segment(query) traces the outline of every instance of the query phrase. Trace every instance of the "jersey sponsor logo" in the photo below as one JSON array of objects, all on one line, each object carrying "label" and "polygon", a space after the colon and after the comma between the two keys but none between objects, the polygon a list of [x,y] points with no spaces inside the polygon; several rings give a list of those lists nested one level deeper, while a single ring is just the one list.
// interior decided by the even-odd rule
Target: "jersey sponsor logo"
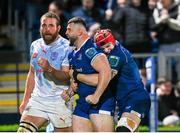
[{"label": "jersey sponsor logo", "polygon": [[52,52],[51,54],[51,58],[50,56],[51,60],[56,60],[58,56],[58,53],[56,52]]},{"label": "jersey sponsor logo", "polygon": [[33,53],[32,58],[36,58],[38,55],[38,53]]},{"label": "jersey sponsor logo", "polygon": [[109,56],[109,59],[108,59],[111,67],[117,67],[119,63],[119,59],[120,61],[119,57],[115,56]]},{"label": "jersey sponsor logo", "polygon": [[127,106],[124,108],[129,109],[131,108],[131,106]]},{"label": "jersey sponsor logo", "polygon": [[83,71],[82,68],[78,68],[77,70],[76,68],[76,71],[81,72]]},{"label": "jersey sponsor logo", "polygon": [[90,48],[86,50],[85,55],[90,59],[92,59],[97,53],[96,49],[94,48]]}]

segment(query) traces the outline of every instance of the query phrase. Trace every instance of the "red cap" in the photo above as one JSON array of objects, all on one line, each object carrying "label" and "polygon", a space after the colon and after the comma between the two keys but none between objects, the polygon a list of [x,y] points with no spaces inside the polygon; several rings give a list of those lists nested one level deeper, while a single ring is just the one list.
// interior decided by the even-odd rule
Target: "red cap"
[{"label": "red cap", "polygon": [[94,41],[98,47],[101,47],[106,44],[111,43],[114,45],[115,45],[116,41],[114,37],[109,29],[102,29],[104,30],[100,30],[95,33],[94,37]]}]

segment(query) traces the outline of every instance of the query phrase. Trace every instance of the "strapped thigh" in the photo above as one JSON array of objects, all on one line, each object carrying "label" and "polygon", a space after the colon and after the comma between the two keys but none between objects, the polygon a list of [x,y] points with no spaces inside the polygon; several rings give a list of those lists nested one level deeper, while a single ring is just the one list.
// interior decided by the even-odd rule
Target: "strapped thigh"
[{"label": "strapped thigh", "polygon": [[17,132],[37,132],[38,129],[36,125],[31,122],[21,121]]}]

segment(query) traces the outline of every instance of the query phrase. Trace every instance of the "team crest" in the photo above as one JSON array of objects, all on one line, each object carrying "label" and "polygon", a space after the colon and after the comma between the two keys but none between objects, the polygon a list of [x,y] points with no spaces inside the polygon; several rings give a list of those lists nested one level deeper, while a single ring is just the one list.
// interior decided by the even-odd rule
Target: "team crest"
[{"label": "team crest", "polygon": [[90,60],[93,56],[94,57],[95,54],[97,54],[97,52],[95,48],[90,48],[86,50],[85,54]]},{"label": "team crest", "polygon": [[110,56],[109,59],[108,59],[111,67],[117,67],[119,63],[119,57],[115,56]]},{"label": "team crest", "polygon": [[58,53],[56,52],[52,52],[51,54],[51,58],[50,56],[51,60],[53,60],[53,61],[57,59],[58,55]]}]

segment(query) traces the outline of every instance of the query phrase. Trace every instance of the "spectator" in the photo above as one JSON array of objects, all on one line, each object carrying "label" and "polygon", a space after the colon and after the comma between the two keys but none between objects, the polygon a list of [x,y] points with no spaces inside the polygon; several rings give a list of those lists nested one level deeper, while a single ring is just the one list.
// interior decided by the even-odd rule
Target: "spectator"
[{"label": "spectator", "polygon": [[157,92],[158,100],[158,118],[162,123],[164,125],[178,125],[179,123],[178,113],[177,111],[176,100],[177,100],[175,96],[174,89],[172,85],[171,81],[165,78],[159,78],[157,83],[158,87],[156,91]]},{"label": "spectator", "polygon": [[180,81],[176,84],[175,91],[175,95],[177,99],[177,106],[179,118],[180,116]]},{"label": "spectator", "polygon": [[[133,0],[130,2],[124,7],[123,8],[119,5],[114,11],[114,13],[112,17],[109,21],[109,25],[111,26],[113,32],[118,40],[123,41],[124,45],[124,47],[128,49],[130,52],[135,53],[142,53],[151,52],[150,38],[150,34],[149,33],[151,28],[152,27],[150,26],[154,24],[150,24],[150,14],[147,4],[145,7],[143,1],[144,0]],[[140,62],[139,66],[142,67],[142,62]]]},{"label": "spectator", "polygon": [[[160,44],[159,51],[165,53],[179,53],[180,51],[180,39],[178,35],[180,34],[180,6],[178,1],[178,3],[173,0],[161,0],[156,9],[155,9],[153,14],[155,22],[156,22],[155,30],[157,31],[157,36]],[[179,56],[176,60],[176,68],[178,82],[180,79],[180,59]],[[165,76],[167,75],[162,75]]]},{"label": "spectator", "polygon": [[73,12],[72,13],[72,17],[78,16],[83,18],[83,20],[84,18],[87,25],[87,26],[88,31],[91,27],[92,26],[94,26],[96,30],[97,29],[98,29],[101,24],[103,24],[104,20],[104,14],[103,10],[99,10],[101,9],[95,7],[94,4],[94,0],[82,0],[82,6],[78,9]]},{"label": "spectator", "polygon": [[147,35],[149,35],[149,31],[148,16],[147,8],[143,7],[141,0],[132,0],[130,3],[123,8],[119,6],[115,10],[111,20],[110,20],[112,28],[112,29],[117,30],[118,30],[120,26],[121,30],[120,29],[119,33],[121,36],[120,40],[123,40],[125,47],[129,49],[132,52],[146,52],[150,50],[149,47],[150,47],[149,42],[150,37]]}]

